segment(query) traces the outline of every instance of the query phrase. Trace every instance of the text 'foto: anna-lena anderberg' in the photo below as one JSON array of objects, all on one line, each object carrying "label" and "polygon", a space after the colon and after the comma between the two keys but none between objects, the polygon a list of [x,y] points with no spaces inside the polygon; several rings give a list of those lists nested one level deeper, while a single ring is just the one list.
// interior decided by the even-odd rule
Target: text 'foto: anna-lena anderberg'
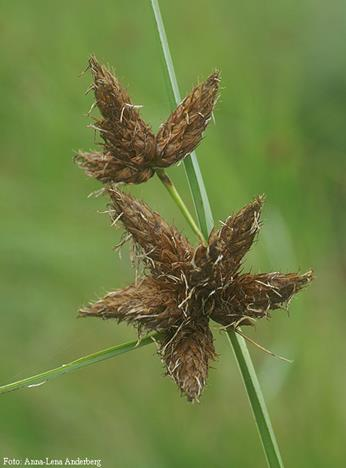
[{"label": "text 'foto: anna-lena anderberg'", "polygon": [[31,459],[26,457],[25,459],[19,459],[4,457],[3,460],[3,465],[14,466],[95,466],[98,468],[102,468],[102,463],[100,459],[90,459],[86,457],[82,458],[79,457],[74,459],[67,457],[63,459],[52,459],[48,457],[41,459]]}]

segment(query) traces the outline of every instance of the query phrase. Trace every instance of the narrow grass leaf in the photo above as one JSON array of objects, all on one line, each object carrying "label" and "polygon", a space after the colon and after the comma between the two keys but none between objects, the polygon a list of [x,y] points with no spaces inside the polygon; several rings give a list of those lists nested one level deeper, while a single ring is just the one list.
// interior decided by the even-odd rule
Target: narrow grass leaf
[{"label": "narrow grass leaf", "polygon": [[117,356],[142,347],[154,342],[155,338],[158,334],[153,334],[147,336],[139,341],[138,340],[125,343],[105,349],[89,355],[80,358],[71,362],[62,365],[58,367],[30,377],[6,385],[0,386],[0,394],[6,393],[12,391],[17,390],[24,387],[29,388],[39,386],[50,380],[79,369]]}]

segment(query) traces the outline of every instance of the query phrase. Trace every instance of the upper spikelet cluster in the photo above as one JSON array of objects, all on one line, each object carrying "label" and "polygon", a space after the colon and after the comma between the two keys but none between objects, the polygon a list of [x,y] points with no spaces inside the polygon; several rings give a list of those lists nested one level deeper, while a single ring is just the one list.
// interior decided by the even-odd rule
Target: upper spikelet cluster
[{"label": "upper spikelet cluster", "polygon": [[138,184],[146,181],[155,174],[155,169],[168,167],[178,162],[195,149],[201,140],[204,131],[209,121],[217,98],[220,78],[218,72],[211,74],[208,79],[197,86],[190,93],[161,126],[156,136],[139,115],[138,107],[133,104],[128,94],[116,78],[105,66],[100,64],[94,56],[89,59],[89,67],[93,76],[93,83],[91,87],[94,92],[97,106],[101,115],[92,127],[99,132],[103,141],[103,150],[89,152],[79,151],[76,157],[77,164],[85,170],[88,175],[97,179],[104,183],[116,183],[121,182]]}]

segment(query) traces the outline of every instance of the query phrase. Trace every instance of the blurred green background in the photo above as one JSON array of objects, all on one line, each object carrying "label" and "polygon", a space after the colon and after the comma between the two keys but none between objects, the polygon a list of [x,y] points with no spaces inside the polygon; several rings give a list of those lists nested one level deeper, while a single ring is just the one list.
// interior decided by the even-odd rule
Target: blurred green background
[{"label": "blurred green background", "polygon": [[[246,333],[271,350],[295,360],[290,366],[251,347],[252,353],[287,467],[345,467],[346,392],[344,287],[346,270],[345,241],[346,60],[345,49],[346,5],[344,1],[300,0],[256,1],[226,0],[177,0],[160,2],[183,94],[217,67],[222,71],[222,94],[215,113],[216,125],[211,124],[197,152],[216,220],[223,219],[261,192],[267,196],[262,233],[246,264],[254,271],[303,271],[313,266],[317,277],[313,285],[291,303],[289,319],[285,312],[274,313],[272,320],[261,323]],[[0,377],[3,384],[135,337],[134,329],[109,322],[75,319],[78,306],[110,290],[127,285],[133,276],[126,246],[121,259],[112,249],[121,233],[113,229],[103,211],[105,200],[86,197],[100,185],[84,176],[71,160],[74,150],[95,148],[93,132],[86,128],[92,96],[83,94],[90,82],[90,75],[80,76],[91,53],[113,66],[136,103],[144,105],[143,115],[156,129],[169,113],[167,90],[156,32],[149,1],[106,0],[42,1],[0,0],[0,37],[2,48],[0,67],[1,170],[0,175],[0,282],[1,302]],[[101,458],[105,467],[265,467],[264,457],[233,354],[223,335],[215,329],[216,346],[220,356],[210,373],[209,384],[199,404],[191,405],[181,398],[173,383],[164,374],[153,345],[52,381],[39,388],[19,391],[0,397],[0,457],[63,458],[67,456]],[[191,237],[190,230],[158,181],[153,178],[147,183],[131,189]],[[183,167],[168,171],[191,205]]]}]

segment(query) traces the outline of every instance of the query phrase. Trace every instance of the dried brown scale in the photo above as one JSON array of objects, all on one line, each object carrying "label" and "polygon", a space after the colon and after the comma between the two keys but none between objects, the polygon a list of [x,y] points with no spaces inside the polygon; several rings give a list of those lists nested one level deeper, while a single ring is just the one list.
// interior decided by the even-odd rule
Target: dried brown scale
[{"label": "dried brown scale", "polygon": [[81,310],[81,315],[112,318],[134,324],[138,329],[156,330],[162,333],[159,345],[159,351],[169,374],[189,400],[198,400],[207,378],[209,361],[215,355],[209,323],[210,319],[234,329],[241,325],[252,325],[254,320],[269,317],[270,311],[286,306],[292,297],[312,280],[312,271],[301,275],[294,273],[266,273],[257,275],[240,273],[241,260],[253,243],[260,225],[259,215],[264,198],[258,197],[236,214],[227,219],[219,230],[214,230],[209,239],[207,247],[199,246],[195,251],[185,238],[145,204],[113,187],[108,190],[112,203],[110,210],[112,220],[121,222],[140,250],[140,258],[145,266],[145,279],[137,285],[107,295],[99,301]]},{"label": "dried brown scale", "polygon": [[214,73],[204,82],[192,90],[183,102],[161,127],[156,137],[149,126],[141,118],[137,106],[133,105],[128,94],[114,75],[104,66],[99,63],[95,57],[90,57],[89,67],[95,80],[91,88],[94,92],[97,106],[103,118],[95,119],[95,124],[90,126],[99,132],[103,141],[103,148],[104,158],[97,152],[86,153],[81,150],[78,154],[76,160],[78,164],[88,175],[97,179],[104,183],[112,182],[117,183],[121,182],[138,184],[146,181],[154,175],[156,168],[169,166],[180,161],[198,145],[212,112],[217,96],[219,77],[218,73]]}]

